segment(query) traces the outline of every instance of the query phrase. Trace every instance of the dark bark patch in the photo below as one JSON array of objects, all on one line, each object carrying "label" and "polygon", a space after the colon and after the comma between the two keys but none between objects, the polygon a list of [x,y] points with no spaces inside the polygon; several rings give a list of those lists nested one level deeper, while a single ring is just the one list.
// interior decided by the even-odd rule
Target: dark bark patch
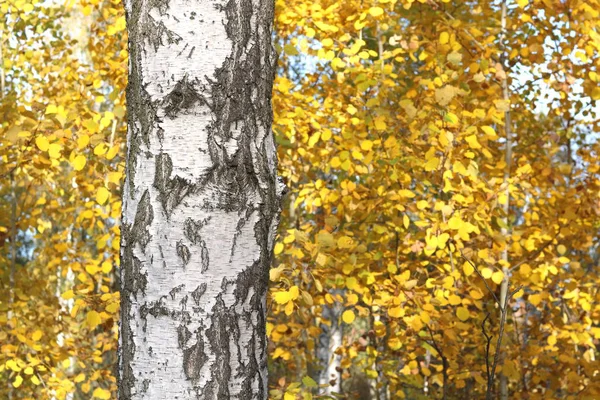
[{"label": "dark bark patch", "polygon": [[175,300],[176,295],[182,291],[185,286],[185,284],[181,284],[173,288],[169,291],[169,294],[172,300]]},{"label": "dark bark patch", "polygon": [[202,103],[206,104],[206,102],[200,94],[198,89],[194,86],[199,84],[197,83],[188,82],[187,76],[184,76],[174,87],[171,92],[164,97],[162,104],[166,116],[172,119],[176,118],[180,113],[185,112],[193,108],[198,103]]},{"label": "dark bark patch", "polygon": [[184,223],[184,236],[193,244],[197,245],[201,243],[202,239],[200,232],[203,227],[210,221],[210,217],[209,217],[202,220],[196,221],[191,218],[187,218]]},{"label": "dark bark patch", "polygon": [[[183,367],[187,380],[196,380],[200,377],[200,373],[202,368],[208,359],[207,355],[205,353],[205,346],[200,329],[196,334],[196,343],[188,348],[183,350]],[[221,397],[224,399],[230,397]]]},{"label": "dark bark patch", "polygon": [[207,271],[210,263],[209,258],[209,252],[205,242],[201,241],[200,243],[201,247],[201,262],[202,266],[201,271],[203,273]]},{"label": "dark bark patch", "polygon": [[182,324],[178,327],[177,331],[178,335],[178,344],[181,349],[184,349],[189,339],[191,338],[192,334],[186,326]]},{"label": "dark bark patch", "polygon": [[178,241],[176,245],[176,249],[178,256],[182,259],[184,267],[188,264],[188,263],[190,259],[191,255],[190,251],[186,245],[184,245],[182,241]]},{"label": "dark bark patch", "polygon": [[201,297],[203,296],[207,289],[207,283],[203,283],[197,287],[191,294],[192,298],[197,306],[199,306]]},{"label": "dark bark patch", "polygon": [[151,238],[151,236],[147,229],[153,221],[154,216],[152,206],[150,202],[150,198],[149,191],[146,189],[138,204],[134,221],[131,231],[130,236],[135,242],[139,243],[144,251]]},{"label": "dark bark patch", "polygon": [[168,219],[172,212],[183,200],[187,196],[194,190],[194,186],[188,181],[178,176],[171,178],[173,167],[172,161],[169,155],[165,153],[161,153],[155,156],[155,174],[153,186],[157,188],[159,193],[158,198]]}]

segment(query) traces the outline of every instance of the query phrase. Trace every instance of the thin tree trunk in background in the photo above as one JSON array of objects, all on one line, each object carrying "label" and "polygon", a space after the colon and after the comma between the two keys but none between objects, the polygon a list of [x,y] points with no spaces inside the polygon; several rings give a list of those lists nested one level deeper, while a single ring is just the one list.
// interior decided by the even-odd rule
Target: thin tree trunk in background
[{"label": "thin tree trunk in background", "polygon": [[341,317],[341,307],[335,303],[331,305],[324,305],[321,314],[323,319],[330,321],[330,325],[321,324],[322,333],[319,335],[317,355],[322,368],[319,380],[319,385],[325,385],[323,392],[327,395],[331,395],[334,393],[341,393],[341,356],[335,354],[335,350],[342,345],[343,333],[340,319]]},{"label": "thin tree trunk in background", "polygon": [[[505,167],[504,180],[506,200],[504,207],[504,216],[503,221],[504,227],[501,228],[501,233],[505,240],[502,256],[502,260],[504,261],[503,270],[504,277],[500,289],[500,307],[503,309],[509,305],[505,304],[506,299],[511,299],[506,295],[509,289],[510,279],[509,257],[508,252],[509,241],[512,234],[512,230],[509,225],[510,199],[510,183],[512,152],[512,133],[510,108],[505,113],[505,137],[506,141],[505,156]],[[506,40],[507,24],[507,7],[506,0],[504,0],[501,9],[501,37],[503,53],[501,59],[503,63],[506,61],[507,55],[505,40]],[[500,400],[508,400],[508,380],[503,371],[499,373]],[[506,102],[510,101],[508,81],[508,75],[502,82],[503,98]],[[502,360],[502,367],[505,355],[501,348],[500,353],[500,360]],[[501,309],[500,314],[504,313]]]},{"label": "thin tree trunk in background", "polygon": [[273,2],[269,0],[190,1],[176,0],[141,1],[127,0],[126,6],[130,61],[127,97],[129,131],[123,208],[121,259],[121,311],[119,365],[119,399],[267,399],[266,292],[283,187],[276,177],[276,154],[271,128],[272,118],[271,95],[276,59],[271,43],[273,12]]}]

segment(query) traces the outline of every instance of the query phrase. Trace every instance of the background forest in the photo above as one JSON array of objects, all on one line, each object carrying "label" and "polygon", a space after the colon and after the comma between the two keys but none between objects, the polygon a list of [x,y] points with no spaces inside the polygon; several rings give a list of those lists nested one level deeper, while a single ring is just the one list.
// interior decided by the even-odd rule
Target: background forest
[{"label": "background forest", "polygon": [[[598,104],[600,97],[600,2],[593,0],[440,1],[434,0],[277,0],[275,27],[279,64],[273,98],[280,173],[289,186],[271,276],[269,319],[271,398],[276,399],[484,399],[488,387],[502,399],[600,399],[600,252],[600,146]],[[117,344],[120,193],[124,171],[127,51],[124,11],[120,0],[3,1],[0,5],[0,399],[116,399],[115,365]]]}]

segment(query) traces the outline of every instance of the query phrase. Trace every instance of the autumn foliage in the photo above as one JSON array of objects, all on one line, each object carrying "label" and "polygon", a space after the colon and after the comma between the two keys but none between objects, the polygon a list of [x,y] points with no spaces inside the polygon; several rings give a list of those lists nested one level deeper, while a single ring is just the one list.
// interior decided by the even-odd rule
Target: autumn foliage
[{"label": "autumn foliage", "polygon": [[[432,0],[277,0],[275,27],[280,64],[273,94],[274,132],[278,145],[280,173],[289,186],[271,276],[269,323],[271,398],[276,399],[344,398],[351,399],[480,399],[490,392],[502,399],[600,399],[600,274],[599,263],[600,196],[599,122],[600,78],[600,2],[593,0],[440,1]],[[50,2],[11,0],[0,4],[1,93],[0,102],[0,398],[114,399],[119,294],[117,281],[122,174],[125,145],[125,89],[127,74],[125,19],[120,0]],[[337,326],[341,342],[330,350],[323,346]],[[337,376],[323,385],[323,371],[333,362]]]}]

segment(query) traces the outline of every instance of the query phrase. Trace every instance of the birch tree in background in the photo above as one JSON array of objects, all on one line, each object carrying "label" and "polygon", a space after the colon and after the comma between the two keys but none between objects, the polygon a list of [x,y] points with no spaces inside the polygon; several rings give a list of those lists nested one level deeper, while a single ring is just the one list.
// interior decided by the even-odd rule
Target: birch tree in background
[{"label": "birch tree in background", "polygon": [[130,59],[127,98],[129,132],[126,177],[123,196],[119,398],[126,399],[267,399],[266,293],[273,246],[283,189],[276,176],[276,154],[271,128],[272,120],[271,95],[276,57],[271,43],[273,12],[273,2],[266,0],[194,1],[170,0],[142,1],[128,0],[126,6]]}]

